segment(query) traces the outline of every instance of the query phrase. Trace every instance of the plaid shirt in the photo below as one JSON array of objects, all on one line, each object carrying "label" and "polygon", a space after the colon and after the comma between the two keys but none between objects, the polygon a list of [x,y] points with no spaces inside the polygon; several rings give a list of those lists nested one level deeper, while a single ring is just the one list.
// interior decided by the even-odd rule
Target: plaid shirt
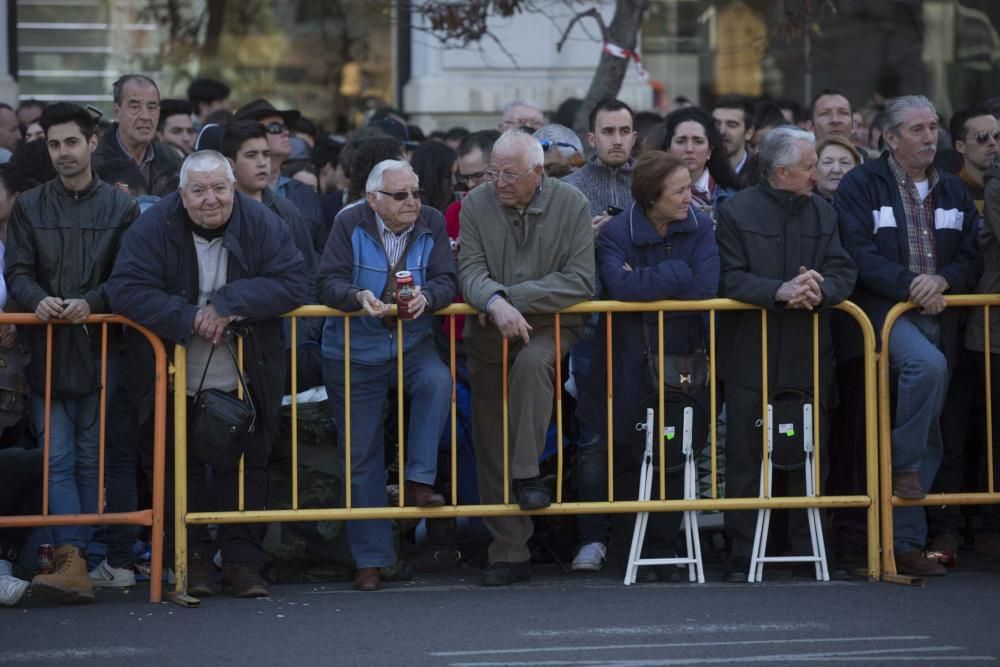
[{"label": "plaid shirt", "polygon": [[893,173],[900,191],[905,218],[905,226],[907,238],[909,260],[908,265],[909,270],[918,274],[936,274],[937,264],[936,260],[933,191],[939,180],[938,171],[932,167],[927,171],[929,188],[927,197],[921,200],[916,186],[904,168],[890,155],[888,162]]}]

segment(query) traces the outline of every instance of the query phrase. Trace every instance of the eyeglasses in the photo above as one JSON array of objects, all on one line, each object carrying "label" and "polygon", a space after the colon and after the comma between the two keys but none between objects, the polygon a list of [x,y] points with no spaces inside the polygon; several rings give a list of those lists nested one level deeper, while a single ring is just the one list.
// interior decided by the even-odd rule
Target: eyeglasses
[{"label": "eyeglasses", "polygon": [[391,198],[398,202],[403,202],[409,197],[411,197],[417,201],[421,201],[425,194],[425,191],[421,189],[410,191],[402,191],[396,192],[378,191],[378,192]]},{"label": "eyeglasses", "polygon": [[975,135],[975,141],[980,145],[985,145],[991,137],[995,141],[1000,142],[1000,129],[996,129],[991,132],[984,130],[978,131]]},{"label": "eyeglasses", "polygon": [[277,135],[283,134],[289,132],[288,128],[285,124],[276,122],[272,122],[265,126],[265,130],[268,134]]},{"label": "eyeglasses", "polygon": [[456,181],[464,184],[469,182],[469,181],[482,179],[488,170],[482,170],[480,171],[468,174],[456,174]]},{"label": "eyeglasses", "polygon": [[572,149],[577,152],[581,150],[576,146],[572,144],[561,142],[552,141],[547,139],[540,139],[539,141],[544,152],[548,152],[552,147],[563,147]]},{"label": "eyeglasses", "polygon": [[484,174],[485,181],[491,183],[499,181],[509,184],[514,183],[524,175],[515,171],[507,171],[501,172],[495,168],[490,167]]}]

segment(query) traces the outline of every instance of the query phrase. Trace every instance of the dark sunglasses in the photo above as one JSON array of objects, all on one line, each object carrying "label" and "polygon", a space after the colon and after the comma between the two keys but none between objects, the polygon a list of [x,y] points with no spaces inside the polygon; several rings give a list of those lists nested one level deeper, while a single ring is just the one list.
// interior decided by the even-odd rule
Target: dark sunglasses
[{"label": "dark sunglasses", "polygon": [[975,134],[975,141],[980,145],[985,145],[991,137],[995,141],[1000,141],[1000,128],[991,132],[985,130],[979,131]]},{"label": "dark sunglasses", "polygon": [[543,152],[547,152],[553,147],[559,147],[570,148],[574,150],[579,152],[579,149],[574,145],[562,142],[557,142],[546,139],[540,139],[539,141],[542,147]]},{"label": "dark sunglasses", "polygon": [[285,124],[276,122],[272,122],[265,126],[265,130],[268,134],[277,135],[283,134],[288,132],[288,128]]},{"label": "dark sunglasses", "polygon": [[456,181],[460,183],[466,183],[472,180],[482,179],[487,171],[485,169],[478,172],[467,174],[462,174],[460,173],[456,175]]},{"label": "dark sunglasses", "polygon": [[410,191],[401,191],[397,192],[377,191],[380,193],[390,197],[399,202],[404,202],[407,198],[412,196],[416,201],[421,201],[424,196],[425,191],[421,189]]}]

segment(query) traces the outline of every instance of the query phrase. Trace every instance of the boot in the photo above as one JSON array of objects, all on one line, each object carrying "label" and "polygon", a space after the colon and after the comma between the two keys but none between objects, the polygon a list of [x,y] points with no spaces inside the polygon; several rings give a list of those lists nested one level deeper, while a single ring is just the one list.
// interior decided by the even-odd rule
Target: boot
[{"label": "boot", "polygon": [[62,545],[55,549],[55,560],[53,573],[34,576],[31,585],[32,594],[47,598],[58,603],[79,603],[93,601],[95,597],[91,581],[88,575],[86,559],[74,545]]}]

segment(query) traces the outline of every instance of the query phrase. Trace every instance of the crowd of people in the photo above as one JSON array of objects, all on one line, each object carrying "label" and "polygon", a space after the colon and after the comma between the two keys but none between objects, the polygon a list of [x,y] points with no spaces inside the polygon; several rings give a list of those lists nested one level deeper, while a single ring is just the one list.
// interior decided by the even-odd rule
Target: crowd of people
[{"label": "crowd of people", "polygon": [[[894,326],[887,351],[893,372],[892,489],[899,498],[921,499],[930,491],[982,490],[982,467],[970,466],[987,446],[977,425],[988,407],[976,389],[985,383],[983,315],[946,307],[944,295],[998,291],[1000,217],[1000,104],[969,106],[945,120],[923,95],[897,97],[862,115],[839,90],[823,90],[806,110],[725,94],[705,109],[681,104],[664,118],[606,98],[589,111],[587,133],[570,130],[574,106],[551,115],[524,99],[507,104],[497,130],[451,129],[426,136],[395,109],[376,109],[365,126],[345,136],[327,134],[298,112],[258,98],[230,111],[226,84],[205,79],[191,83],[188,99],[162,99],[155,80],[129,73],[114,82],[110,125],[92,108],[30,100],[0,109],[0,234],[3,244],[2,308],[53,322],[49,363],[44,326],[0,326],[0,418],[0,515],[42,514],[43,442],[48,442],[48,514],[73,514],[135,510],[152,467],[154,356],[141,334],[113,326],[102,364],[102,335],[85,321],[92,314],[118,313],[155,333],[168,347],[185,346],[189,414],[200,414],[206,395],[249,399],[252,426],[235,436],[236,459],[201,421],[189,424],[188,510],[267,509],[269,466],[282,419],[281,403],[292,387],[289,349],[297,349],[296,389],[324,388],[337,441],[325,444],[343,463],[349,434],[352,507],[387,506],[394,439],[387,429],[400,352],[406,409],[402,504],[424,508],[442,507],[454,486],[461,504],[512,502],[524,510],[546,509],[554,499],[548,464],[557,376],[572,400],[567,432],[569,495],[583,502],[608,500],[608,447],[614,447],[614,500],[636,500],[643,449],[636,445],[637,412],[665,390],[668,411],[692,407],[699,450],[709,429],[708,328],[700,312],[641,313],[552,315],[594,297],[627,302],[731,298],[766,311],[767,363],[763,368],[761,318],[757,311],[720,312],[715,356],[726,496],[755,497],[760,489],[761,401],[802,410],[820,385],[821,488],[831,493],[864,492],[864,405],[859,332],[832,307],[850,298],[879,329],[894,303],[917,305]],[[0,530],[0,604],[16,605],[27,592],[59,602],[90,602],[96,588],[134,586],[136,526],[46,528],[55,561],[49,572],[14,571],[30,531]],[[898,571],[918,576],[944,575],[965,538],[988,557],[1000,560],[1000,517],[991,506],[970,517],[955,507],[894,509],[894,545]],[[225,589],[242,598],[268,595],[262,523],[189,527],[188,594],[204,598]],[[489,544],[482,561],[481,584],[504,587],[530,578],[535,520],[526,514],[483,518]],[[345,522],[358,591],[412,575],[388,520]],[[577,516],[571,569],[596,572],[612,561],[623,568],[635,515]],[[746,581],[754,537],[753,512],[725,512],[725,581]],[[458,388],[470,402],[460,413],[461,479],[449,479],[452,394],[449,339],[455,330]],[[657,513],[651,519],[644,555],[673,556],[680,513]],[[853,516],[833,516],[829,559],[833,578],[846,577]],[[801,509],[778,528],[780,548],[800,554],[811,551],[809,526]],[[314,302],[359,316],[299,319],[294,337],[282,314]],[[806,475],[794,464],[776,474],[782,494],[803,495]],[[641,581],[679,581],[680,569],[659,565],[641,569]],[[173,450],[168,426],[166,526],[172,526]],[[456,301],[471,304],[479,316],[442,318],[433,313]],[[809,363],[818,312],[819,364]],[[614,385],[611,425],[607,408],[607,384]],[[103,478],[99,474],[101,437],[106,438]],[[167,528],[166,560],[172,560],[172,528]]]}]

